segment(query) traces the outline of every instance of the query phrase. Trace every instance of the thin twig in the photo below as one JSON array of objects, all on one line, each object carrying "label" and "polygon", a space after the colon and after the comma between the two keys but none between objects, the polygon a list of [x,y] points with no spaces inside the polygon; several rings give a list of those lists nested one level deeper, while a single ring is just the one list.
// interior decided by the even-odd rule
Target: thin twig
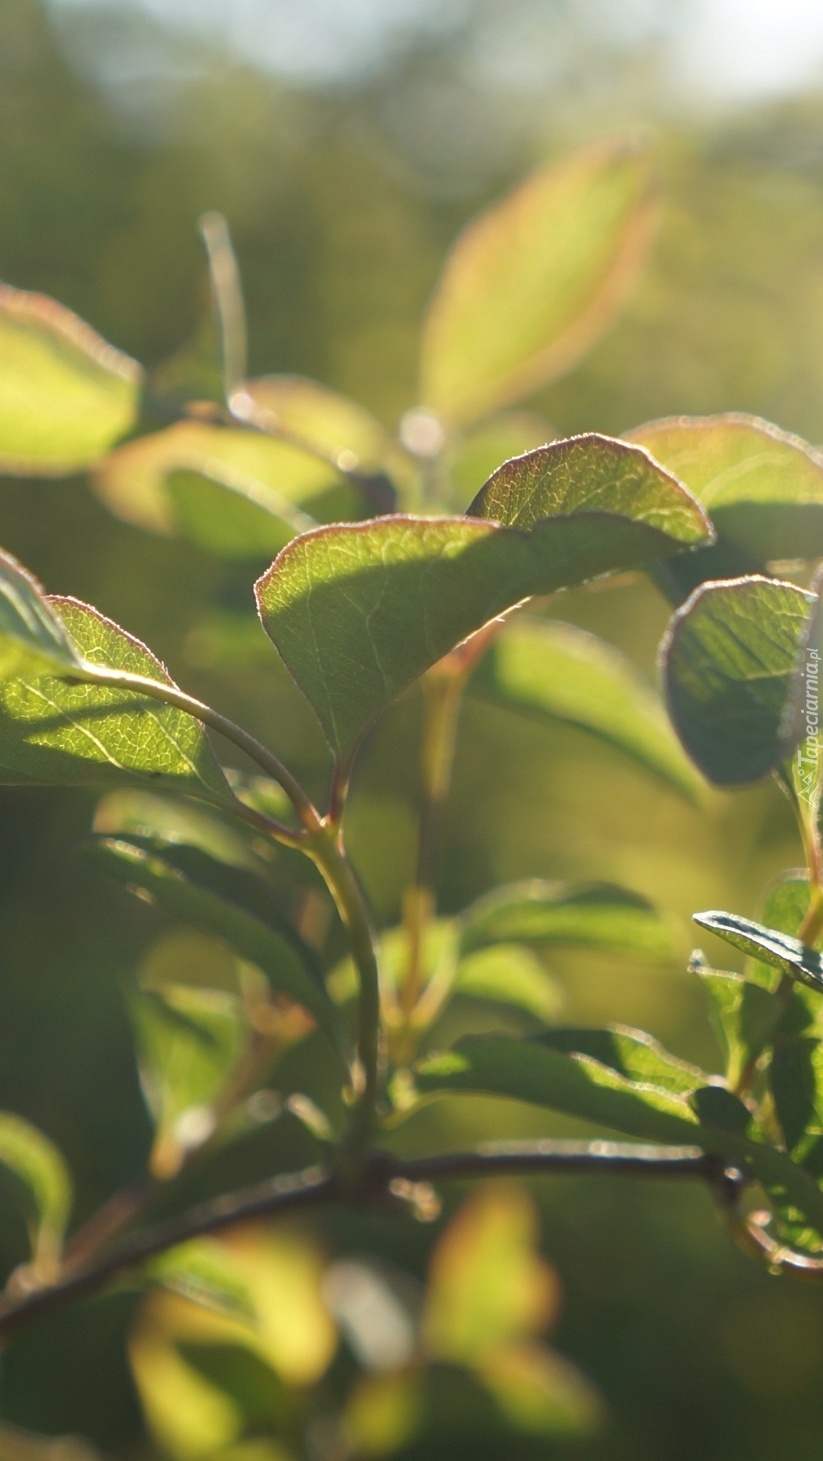
[{"label": "thin twig", "polygon": [[393,1183],[415,1184],[497,1176],[582,1175],[618,1175],[628,1177],[701,1180],[707,1183],[726,1212],[732,1211],[748,1178],[723,1158],[695,1147],[667,1147],[605,1141],[588,1142],[542,1140],[491,1145],[474,1150],[403,1160],[376,1151],[364,1166],[356,1186],[344,1188],[339,1178],[322,1165],[279,1176],[254,1187],[213,1199],[126,1238],[118,1247],[85,1264],[51,1286],[24,1290],[25,1269],[14,1276],[14,1291],[0,1310],[0,1341],[30,1321],[97,1291],[114,1277],[179,1244],[253,1220],[275,1216],[297,1209],[343,1201],[356,1205],[391,1203]]}]

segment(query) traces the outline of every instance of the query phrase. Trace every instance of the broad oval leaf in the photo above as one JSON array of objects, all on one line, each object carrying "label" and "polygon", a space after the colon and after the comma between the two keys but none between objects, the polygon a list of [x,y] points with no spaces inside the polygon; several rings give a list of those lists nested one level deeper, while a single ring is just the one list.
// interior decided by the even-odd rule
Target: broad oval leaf
[{"label": "broad oval leaf", "polygon": [[790,583],[755,576],[745,579],[706,584],[697,589],[674,617],[661,650],[661,663],[669,712],[685,749],[708,779],[720,785],[739,785],[757,780],[785,760],[797,738],[797,730],[786,724],[813,597]]},{"label": "broad oval leaf", "polygon": [[[0,782],[54,783],[104,787],[123,782],[151,782],[157,790],[174,790],[221,804],[232,803],[231,793],[199,722],[187,714],[132,692],[106,686],[74,684],[47,673],[24,675],[0,683]],[[47,600],[82,659],[171,684],[165,669],[144,645],[92,608],[73,599],[51,597]]]},{"label": "broad oval leaf", "polygon": [[[322,528],[302,536],[286,547],[255,587],[262,622],[292,674],[314,708],[332,749],[345,755],[382,710],[403,689],[463,639],[517,602],[617,570],[639,565],[702,540],[709,530],[705,516],[685,491],[642,452],[594,435],[550,446],[505,465],[471,507],[493,521],[474,516],[433,518],[394,516],[363,523]],[[503,527],[497,519],[507,511],[515,527]]]},{"label": "broad oval leaf", "polygon": [[805,442],[760,418],[741,414],[725,414],[711,417],[673,418],[650,422],[625,434],[627,439],[648,448],[654,458],[680,478],[710,514],[719,536],[716,547],[699,551],[693,558],[666,565],[663,571],[683,598],[704,579],[727,578],[777,560],[819,557],[823,552],[823,455]]},{"label": "broad oval leaf", "polygon": [[136,424],[142,379],[142,367],[107,343],[72,312],[47,297],[0,285],[0,471],[18,475],[65,476],[94,464]]},{"label": "broad oval leaf", "polygon": [[680,747],[658,697],[622,652],[572,624],[518,617],[494,640],[470,682],[471,693],[539,719],[564,722],[587,732],[620,751],[668,785],[695,802],[701,798],[703,783]]},{"label": "broad oval leaf", "polygon": [[[246,891],[251,884],[242,871],[224,868],[218,874],[212,859],[190,847],[182,859],[174,849],[151,851],[132,840],[120,838],[98,838],[88,844],[89,853],[120,881],[151,896],[161,907],[201,929],[225,940],[241,957],[260,967],[272,985],[308,1010],[339,1050],[343,1041],[338,1013],[319,978],[313,976],[295,945],[298,936],[288,941],[259,915],[259,909],[252,912],[237,899],[239,879]],[[236,897],[224,895],[230,885]]]},{"label": "broad oval leaf", "polygon": [[336,516],[359,516],[363,501],[332,464],[314,453],[259,431],[185,420],[151,435],[126,443],[104,459],[92,476],[92,486],[105,505],[119,517],[154,532],[172,534],[181,529],[180,515],[167,486],[174,473],[193,473],[234,485],[234,490],[265,504],[291,504],[326,522]]},{"label": "broad oval leaf", "polygon": [[694,921],[752,958],[766,963],[819,991],[823,991],[823,955],[795,938],[751,920],[719,910],[708,910],[694,915]]},{"label": "broad oval leaf", "polygon": [[30,1229],[32,1242],[32,1260],[41,1277],[48,1282],[54,1279],[72,1199],[72,1184],[65,1161],[55,1145],[37,1127],[14,1113],[0,1111],[0,1166],[11,1172],[25,1188],[28,1200]]},{"label": "broad oval leaf", "polygon": [[501,887],[482,897],[461,914],[461,951],[465,953],[501,942],[589,946],[617,950],[643,959],[664,960],[672,957],[672,943],[667,928],[656,909],[643,897],[611,884],[571,884],[535,879]]},{"label": "broad oval leaf", "polygon": [[20,673],[41,673],[46,670],[65,671],[80,668],[81,659],[64,626],[52,609],[37,582],[12,556],[0,551],[0,680],[11,678]]},{"label": "broad oval leaf", "polygon": [[605,330],[622,307],[646,257],[656,211],[656,184],[649,149],[622,137],[587,147],[541,170],[468,225],[450,253],[424,324],[421,363],[421,401],[451,425],[462,425],[511,402],[568,371]]}]

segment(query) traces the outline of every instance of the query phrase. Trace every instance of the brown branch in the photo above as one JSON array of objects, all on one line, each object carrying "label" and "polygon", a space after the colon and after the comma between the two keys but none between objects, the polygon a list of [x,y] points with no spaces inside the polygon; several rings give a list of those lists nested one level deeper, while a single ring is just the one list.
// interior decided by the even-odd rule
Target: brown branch
[{"label": "brown branch", "polygon": [[666,1147],[606,1141],[541,1141],[490,1145],[471,1151],[401,1160],[377,1151],[368,1161],[356,1185],[346,1187],[329,1169],[318,1166],[279,1176],[251,1188],[211,1200],[126,1238],[120,1246],[70,1271],[51,1286],[33,1288],[28,1270],[17,1270],[0,1313],[0,1340],[4,1340],[20,1326],[97,1290],[114,1277],[179,1244],[250,1221],[279,1215],[296,1209],[345,1201],[355,1205],[394,1204],[393,1184],[417,1184],[505,1175],[603,1175],[700,1180],[706,1182],[727,1212],[734,1204],[748,1180],[744,1173],[718,1156],[695,1147]]}]

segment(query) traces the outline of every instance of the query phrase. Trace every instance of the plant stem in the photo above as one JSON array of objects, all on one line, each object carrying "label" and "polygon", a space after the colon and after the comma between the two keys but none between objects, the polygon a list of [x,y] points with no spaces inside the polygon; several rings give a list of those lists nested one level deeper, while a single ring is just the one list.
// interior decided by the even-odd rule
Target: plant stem
[{"label": "plant stem", "polygon": [[318,832],[301,843],[302,850],[311,856],[325,880],[349,937],[350,951],[359,976],[358,1033],[357,1043],[359,1086],[357,1090],[347,1139],[342,1155],[343,1167],[348,1180],[354,1180],[362,1167],[373,1135],[382,1077],[380,986],[375,935],[365,897],[346,854],[339,827],[327,822]]},{"label": "plant stem", "polygon": [[732,1208],[747,1180],[742,1172],[721,1157],[694,1147],[665,1147],[597,1140],[592,1142],[541,1140],[533,1143],[519,1142],[402,1161],[378,1151],[363,1165],[358,1183],[347,1185],[322,1165],[278,1176],[249,1189],[215,1198],[126,1238],[121,1245],[46,1287],[25,1288],[29,1273],[18,1269],[14,1291],[0,1310],[0,1338],[4,1339],[28,1322],[98,1290],[112,1278],[179,1244],[246,1222],[279,1215],[287,1211],[346,1200],[358,1205],[392,1203],[394,1184],[412,1184],[500,1175],[620,1175],[625,1177],[703,1180],[728,1212]]},{"label": "plant stem", "polygon": [[[73,680],[132,691],[162,702],[189,714],[236,745],[285,791],[307,833],[316,833],[323,823],[320,815],[297,780],[271,751],[248,732],[211,707],[182,691],[175,684],[156,681],[140,675],[84,662],[82,669],[66,677]],[[279,841],[291,846],[301,846],[301,835],[267,817],[264,824]]]}]

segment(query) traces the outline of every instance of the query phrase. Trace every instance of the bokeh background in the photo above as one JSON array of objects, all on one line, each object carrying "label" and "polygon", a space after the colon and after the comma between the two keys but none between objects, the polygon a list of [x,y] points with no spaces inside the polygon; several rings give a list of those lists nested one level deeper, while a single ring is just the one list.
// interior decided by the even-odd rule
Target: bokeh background
[{"label": "bokeh background", "polygon": [[[229,218],[247,290],[252,372],[293,371],[316,377],[360,400],[390,425],[414,402],[417,326],[446,246],[465,219],[535,164],[580,142],[631,126],[656,132],[665,184],[664,222],[648,273],[623,318],[580,367],[535,402],[562,435],[589,428],[614,433],[662,414],[750,410],[819,443],[823,423],[823,14],[803,0],[623,0],[232,0],[0,0],[0,277],[58,297],[125,351],[156,367],[190,337],[202,313],[204,280],[195,221],[208,208]],[[555,1343],[599,1385],[611,1417],[600,1438],[522,1452],[617,1461],[724,1461],[818,1457],[823,1416],[823,1294],[770,1278],[733,1249],[702,1191],[590,1180],[537,1184],[545,1251],[558,1269],[565,1299]],[[495,881],[533,875],[612,878],[648,895],[671,915],[681,957],[669,968],[640,970],[577,956],[557,961],[569,1022],[640,1024],[678,1052],[718,1067],[700,991],[685,973],[693,909],[721,906],[752,915],[770,878],[800,858],[786,807],[768,786],[690,808],[581,735],[524,724],[503,711],[467,708],[441,869],[442,907],[455,911]],[[75,855],[94,803],[82,793],[5,789],[0,800],[0,1104],[38,1122],[70,1157],[82,1217],[141,1167],[150,1139],[132,1054],[124,992],[146,958],[196,957],[162,915],[130,902]],[[263,638],[258,659],[240,666],[203,620],[250,609],[250,574],[177,541],[153,538],[109,517],[83,483],[0,480],[0,542],[35,570],[49,590],[85,598],[152,645],[184,685],[249,723],[320,794],[328,770],[319,736]],[[0,1385],[3,1419],[47,1433],[84,1433],[112,1455],[140,1456],[142,1426],[123,1351],[134,1298],[122,1293],[37,1328],[3,1362]],[[412,694],[377,730],[359,776],[348,822],[352,849],[382,923],[394,923],[413,854],[417,701]],[[565,596],[557,611],[631,651],[651,677],[667,609],[647,583]],[[522,1109],[460,1103],[423,1114],[402,1138],[410,1151],[501,1134],[583,1130]],[[311,1228],[329,1253],[373,1251],[420,1276],[435,1237],[432,1229],[349,1215]],[[194,1196],[305,1158],[295,1137],[238,1147],[191,1187]],[[4,1207],[0,1227],[4,1269],[22,1257],[25,1235]]]}]

